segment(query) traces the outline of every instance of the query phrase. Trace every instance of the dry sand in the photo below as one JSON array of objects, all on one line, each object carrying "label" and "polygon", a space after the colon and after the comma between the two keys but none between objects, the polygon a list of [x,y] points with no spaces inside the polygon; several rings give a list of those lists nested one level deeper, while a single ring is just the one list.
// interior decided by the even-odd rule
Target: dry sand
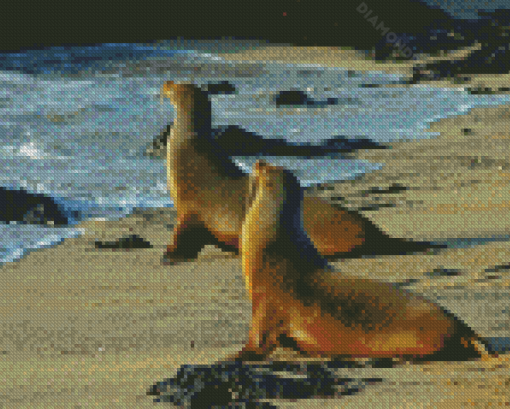
[{"label": "dry sand", "polygon": [[[79,238],[67,239],[61,246],[33,252],[20,261],[2,266],[0,292],[0,408],[132,408],[155,407],[151,397],[145,395],[147,388],[157,381],[171,377],[182,364],[210,364],[241,348],[246,338],[251,312],[243,287],[240,259],[213,248],[205,249],[197,261],[175,266],[161,266],[160,258],[170,238],[175,215],[173,209],[157,209],[137,212],[116,222],[90,221],[80,224],[87,232]],[[361,179],[314,188],[308,193],[332,198],[353,209],[376,205],[392,205],[364,213],[392,236],[420,239],[463,239],[510,235],[510,163],[508,146],[510,139],[510,107],[472,109],[469,115],[447,118],[432,126],[432,132],[442,132],[438,138],[408,143],[394,143],[391,150],[358,152],[355,157],[387,164],[384,168]],[[339,261],[334,264],[340,274],[370,277],[402,283],[406,288],[435,300],[459,316],[482,336],[510,337],[510,243],[507,238],[466,248],[451,248],[434,254],[395,256]],[[440,408],[510,406],[510,354],[485,361],[407,365],[386,369],[339,369],[340,377],[383,379],[357,393],[332,400],[312,400],[293,402],[272,401],[277,407],[314,408],[320,404],[326,407],[401,408],[431,407]],[[153,249],[99,250],[94,247],[94,240],[112,240],[136,233],[153,244]],[[410,189],[394,194],[364,193],[372,187],[387,188],[395,182]]]}]

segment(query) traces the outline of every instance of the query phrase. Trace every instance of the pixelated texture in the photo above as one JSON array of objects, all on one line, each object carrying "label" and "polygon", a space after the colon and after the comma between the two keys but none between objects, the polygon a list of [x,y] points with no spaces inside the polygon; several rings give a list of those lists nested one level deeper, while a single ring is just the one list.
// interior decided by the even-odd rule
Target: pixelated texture
[{"label": "pixelated texture", "polygon": [[[149,407],[160,401],[193,408],[222,407],[491,407],[510,406],[508,357],[510,260],[509,176],[508,39],[508,12],[484,12],[479,22],[445,31],[440,25],[423,34],[394,33],[399,39],[383,34],[368,1],[358,12],[377,42],[371,50],[251,45],[215,39],[213,56],[150,54],[130,46],[46,50],[0,59],[0,135],[2,139],[1,238],[0,408]],[[319,158],[339,171],[305,189],[303,179],[313,180],[322,170],[305,168]],[[249,164],[262,157],[276,173],[265,184]],[[200,42],[173,42],[170,47],[211,51]]]}]

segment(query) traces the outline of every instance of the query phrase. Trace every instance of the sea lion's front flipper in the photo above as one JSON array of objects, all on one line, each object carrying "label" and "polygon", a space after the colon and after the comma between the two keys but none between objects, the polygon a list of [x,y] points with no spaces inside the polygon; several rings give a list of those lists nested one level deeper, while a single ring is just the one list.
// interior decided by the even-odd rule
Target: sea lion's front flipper
[{"label": "sea lion's front flipper", "polygon": [[224,361],[228,361],[249,362],[265,361],[267,357],[267,354],[262,354],[257,351],[247,349],[245,346],[241,351],[235,354],[226,357],[221,360]]},{"label": "sea lion's front flipper", "polygon": [[283,322],[275,320],[276,317],[271,314],[266,313],[273,309],[266,298],[256,296],[252,304],[252,321],[249,334],[249,340],[240,352],[236,354],[228,356],[225,360],[230,361],[261,361],[266,360],[279,345],[279,340],[280,336],[283,332]]},{"label": "sea lion's front flipper", "polygon": [[266,360],[277,347],[277,340],[276,333],[267,333],[260,337],[260,342],[256,343],[252,342],[251,331],[250,332],[250,338],[249,342],[245,345],[241,351],[236,354],[227,357],[225,360],[230,361],[262,361]]},{"label": "sea lion's front flipper", "polygon": [[162,258],[162,264],[175,264],[179,262],[192,260],[196,258],[204,246],[210,244],[216,244],[217,240],[205,226],[203,222],[199,220],[195,214],[181,216],[177,221],[177,224],[174,229],[173,243],[167,247],[167,250]]}]

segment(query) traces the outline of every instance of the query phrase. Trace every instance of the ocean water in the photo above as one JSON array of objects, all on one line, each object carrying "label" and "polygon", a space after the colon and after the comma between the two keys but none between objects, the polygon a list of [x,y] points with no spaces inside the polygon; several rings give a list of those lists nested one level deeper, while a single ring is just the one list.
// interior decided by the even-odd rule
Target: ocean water
[{"label": "ocean water", "polygon": [[[445,117],[468,112],[471,108],[510,103],[510,95],[470,95],[462,90],[432,88],[422,85],[410,87],[370,88],[364,85],[398,83],[400,76],[376,72],[359,72],[310,64],[283,64],[256,62],[232,63],[219,58],[215,53],[218,43],[193,42],[185,44],[109,44],[93,47],[58,48],[0,55],[0,185],[45,194],[52,197],[67,210],[76,210],[81,215],[67,228],[19,225],[0,225],[0,262],[14,261],[31,250],[60,243],[65,238],[82,234],[73,224],[85,219],[115,219],[127,214],[135,207],[172,206],[166,186],[165,161],[142,156],[145,148],[173,118],[174,112],[168,100],[160,103],[159,90],[165,80],[188,81],[200,84],[227,80],[236,86],[236,95],[212,95],[213,125],[237,125],[268,138],[284,138],[291,142],[320,144],[339,135],[351,138],[367,138],[380,142],[434,137],[425,131],[429,123]],[[383,165],[334,157],[307,159],[281,157],[266,159],[294,170],[303,185],[346,179],[377,169]],[[273,100],[277,92],[292,89],[304,90],[315,99],[338,98],[338,104],[325,107],[277,108]],[[257,157],[234,157],[235,162],[247,173]],[[257,47],[256,43],[229,43],[225,41],[223,50],[235,47]]]}]

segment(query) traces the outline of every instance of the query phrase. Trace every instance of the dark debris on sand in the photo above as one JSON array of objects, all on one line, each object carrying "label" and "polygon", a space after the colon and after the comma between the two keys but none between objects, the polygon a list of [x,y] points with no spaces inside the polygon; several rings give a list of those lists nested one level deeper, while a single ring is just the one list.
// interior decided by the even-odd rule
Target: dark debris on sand
[{"label": "dark debris on sand", "polygon": [[148,248],[154,247],[147,241],[137,235],[132,235],[125,237],[117,239],[119,240],[109,242],[95,241],[95,247],[99,249],[125,249]]},{"label": "dark debris on sand", "polygon": [[268,364],[254,364],[250,365],[238,362],[226,362],[208,366],[188,365],[183,365],[179,370],[174,378],[168,379],[153,385],[146,394],[158,396],[154,402],[169,402],[177,406],[196,409],[201,408],[227,407],[248,408],[274,408],[276,407],[260,400],[272,399],[295,400],[317,398],[337,398],[342,395],[351,395],[359,392],[367,385],[382,382],[380,378],[361,379],[341,378],[335,376],[335,369],[360,366],[350,362],[298,363],[275,362]]}]

